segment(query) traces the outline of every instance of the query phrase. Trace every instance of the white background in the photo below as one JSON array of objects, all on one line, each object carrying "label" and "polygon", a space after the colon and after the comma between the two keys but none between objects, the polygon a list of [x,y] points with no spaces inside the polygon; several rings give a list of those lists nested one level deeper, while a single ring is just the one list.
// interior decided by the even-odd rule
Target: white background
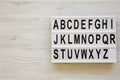
[{"label": "white background", "polygon": [[[120,78],[120,57],[119,53],[120,49],[120,40],[119,42],[120,36],[120,0],[0,0],[0,80],[119,80]],[[117,46],[118,62],[115,64],[52,64],[51,61],[51,57],[50,53],[51,53],[50,45],[51,33],[50,18],[51,16],[62,15],[66,16],[95,15],[109,15],[116,15],[117,17]]]}]

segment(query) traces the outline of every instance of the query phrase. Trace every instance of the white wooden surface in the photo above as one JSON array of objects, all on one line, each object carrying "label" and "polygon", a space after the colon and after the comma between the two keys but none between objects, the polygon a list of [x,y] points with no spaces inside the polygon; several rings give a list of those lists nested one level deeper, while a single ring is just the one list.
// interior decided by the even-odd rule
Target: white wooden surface
[{"label": "white wooden surface", "polygon": [[[119,80],[120,78],[120,45],[120,0],[0,0],[0,80]],[[51,16],[60,15],[91,15],[108,15],[106,14],[112,15],[116,15],[117,17],[117,46],[118,62],[115,64],[53,64],[51,63],[50,46],[50,18]]]}]

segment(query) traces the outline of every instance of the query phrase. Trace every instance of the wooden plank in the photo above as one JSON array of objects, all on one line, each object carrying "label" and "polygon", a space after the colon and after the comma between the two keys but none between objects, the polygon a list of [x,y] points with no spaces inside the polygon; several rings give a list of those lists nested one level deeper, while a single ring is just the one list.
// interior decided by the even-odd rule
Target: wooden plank
[{"label": "wooden plank", "polygon": [[[120,4],[119,6],[120,1],[118,0],[66,0],[0,0],[0,80],[81,80],[113,80],[117,80],[120,78],[119,73],[120,75],[120,57],[119,53],[120,49],[120,40],[119,42],[120,36],[119,38],[120,32],[119,34],[120,28]],[[51,63],[50,46],[50,37],[51,39],[50,33],[51,35],[50,28],[50,18],[51,16],[60,15],[64,16],[65,15],[69,16],[70,15],[76,16],[85,15],[108,15],[106,14],[112,15],[116,15],[117,17],[117,44],[118,62],[115,64],[53,64]]]}]

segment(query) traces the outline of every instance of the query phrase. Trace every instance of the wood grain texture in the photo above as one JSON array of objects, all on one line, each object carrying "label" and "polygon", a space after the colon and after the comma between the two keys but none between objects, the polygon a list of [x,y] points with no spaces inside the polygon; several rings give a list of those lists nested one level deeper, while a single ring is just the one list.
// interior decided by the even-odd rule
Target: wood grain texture
[{"label": "wood grain texture", "polygon": [[[120,78],[120,54],[119,56],[120,50],[120,19],[120,0],[0,0],[0,80],[119,80]],[[53,64],[51,63],[50,46],[50,40],[51,36],[50,27],[50,17],[52,16],[59,15],[79,15],[109,15],[116,15],[117,17],[117,50],[118,60],[116,64]]]}]

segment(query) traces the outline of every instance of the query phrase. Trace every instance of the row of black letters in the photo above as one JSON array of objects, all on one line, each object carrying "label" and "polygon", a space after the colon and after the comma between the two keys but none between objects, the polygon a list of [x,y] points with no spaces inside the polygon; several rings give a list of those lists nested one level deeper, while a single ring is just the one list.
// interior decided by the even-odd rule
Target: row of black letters
[{"label": "row of black letters", "polygon": [[[108,59],[109,58],[108,55],[108,49],[53,49],[53,58],[56,59],[67,59],[65,58],[70,59],[72,59],[74,55],[75,59]],[[96,56],[93,55],[97,54],[96,55]],[[66,55],[68,56],[65,56]]]},{"label": "row of black letters", "polygon": [[[108,44],[106,45],[111,44],[115,44],[116,39],[115,41],[116,37],[115,34],[54,34],[54,36],[53,40],[54,38],[53,42],[55,45],[60,44],[99,44],[97,43],[101,42],[104,44]],[[71,39],[72,38],[74,39]]]},{"label": "row of black letters", "polygon": [[[89,19],[87,22],[85,19],[80,20],[76,19],[72,20],[70,19],[66,20],[62,19],[59,21],[56,19],[54,20],[53,29],[57,29],[55,30],[60,29],[62,30],[67,29],[91,29],[92,27],[90,26],[94,25],[94,28],[97,29],[108,29],[108,27],[111,29],[113,29],[113,19],[110,20],[108,24],[108,19],[96,19],[93,23],[93,19]],[[110,24],[109,26],[107,25]]]}]

